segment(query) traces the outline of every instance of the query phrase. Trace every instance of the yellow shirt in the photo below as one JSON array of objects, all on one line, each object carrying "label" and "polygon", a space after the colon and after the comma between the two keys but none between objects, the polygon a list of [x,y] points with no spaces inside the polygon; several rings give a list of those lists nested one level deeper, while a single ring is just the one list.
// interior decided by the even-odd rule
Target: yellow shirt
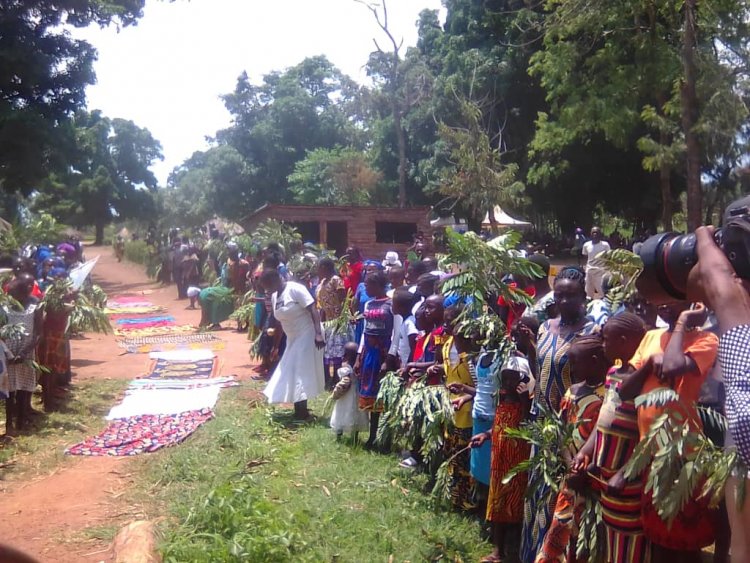
[{"label": "yellow shirt", "polygon": [[[444,366],[446,381],[446,385],[453,383],[461,383],[473,387],[474,384],[471,375],[467,353],[463,353],[457,354],[455,351],[451,359],[451,353],[453,349],[454,340],[452,336],[447,338],[442,348]],[[472,410],[473,401],[467,401],[459,410],[454,412],[454,425],[458,428],[469,428],[473,427]],[[457,399],[461,395],[451,394],[451,399]]]}]

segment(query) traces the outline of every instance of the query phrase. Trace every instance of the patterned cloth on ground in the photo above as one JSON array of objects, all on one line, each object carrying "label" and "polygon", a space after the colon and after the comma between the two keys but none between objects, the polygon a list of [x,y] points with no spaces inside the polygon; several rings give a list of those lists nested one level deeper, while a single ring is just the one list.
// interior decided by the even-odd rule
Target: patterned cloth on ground
[{"label": "patterned cloth on ground", "polygon": [[206,408],[172,415],[141,415],[113,420],[101,433],[67,449],[66,453],[70,455],[103,456],[128,456],[157,451],[162,448],[178,444],[191,435],[195,430],[214,416],[211,409]]},{"label": "patterned cloth on ground", "polygon": [[138,306],[120,306],[116,307],[110,306],[105,309],[105,313],[112,316],[146,314],[164,312],[166,311],[165,307],[153,305],[142,305]]},{"label": "patterned cloth on ground", "polygon": [[114,332],[115,336],[132,338],[139,337],[162,335],[184,334],[193,333],[197,330],[195,326],[191,325],[168,325],[166,326],[158,326],[146,328],[120,327],[115,327]]},{"label": "patterned cloth on ground", "polygon": [[210,378],[216,375],[218,367],[218,361],[215,357],[214,359],[193,361],[184,361],[152,360],[150,369],[146,379],[175,378]]},{"label": "patterned cloth on ground", "polygon": [[133,317],[127,316],[123,316],[114,322],[118,325],[138,325],[146,323],[156,323],[166,321],[174,322],[175,318],[170,315],[161,315],[157,316],[139,316]]},{"label": "patterned cloth on ground", "polygon": [[128,338],[118,341],[118,346],[125,349],[130,353],[144,353],[188,349],[198,349],[207,348],[215,351],[216,350],[224,349],[225,343],[213,334],[207,333],[198,333],[196,334],[171,334]]}]

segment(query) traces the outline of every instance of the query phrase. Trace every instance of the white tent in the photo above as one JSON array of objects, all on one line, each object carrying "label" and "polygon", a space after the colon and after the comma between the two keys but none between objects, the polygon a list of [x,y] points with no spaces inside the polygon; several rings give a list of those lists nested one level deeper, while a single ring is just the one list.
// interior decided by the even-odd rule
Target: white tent
[{"label": "white tent", "polygon": [[433,229],[444,228],[450,228],[457,231],[463,231],[467,230],[468,226],[465,220],[461,219],[457,221],[451,216],[447,217],[440,217],[436,219],[430,221],[431,226]]},{"label": "white tent", "polygon": [[[516,219],[504,212],[500,206],[494,206],[494,217],[496,225],[502,227],[513,227],[524,228],[531,227],[532,223]],[[492,225],[491,224],[489,213],[488,212],[482,222],[483,227]]]}]

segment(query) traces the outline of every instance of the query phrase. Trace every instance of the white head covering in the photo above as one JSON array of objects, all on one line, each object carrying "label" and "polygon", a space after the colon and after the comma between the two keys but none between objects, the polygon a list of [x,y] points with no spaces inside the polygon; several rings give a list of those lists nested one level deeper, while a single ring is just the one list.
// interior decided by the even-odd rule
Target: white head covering
[{"label": "white head covering", "polygon": [[385,255],[385,259],[382,263],[383,266],[387,268],[394,267],[401,267],[402,263],[399,259],[398,253],[394,251],[388,251]]},{"label": "white head covering", "polygon": [[501,369],[501,373],[506,370],[517,372],[521,374],[522,384],[526,384],[526,389],[531,397],[535,387],[535,379],[533,375],[527,359],[514,355],[510,355],[506,360]]}]

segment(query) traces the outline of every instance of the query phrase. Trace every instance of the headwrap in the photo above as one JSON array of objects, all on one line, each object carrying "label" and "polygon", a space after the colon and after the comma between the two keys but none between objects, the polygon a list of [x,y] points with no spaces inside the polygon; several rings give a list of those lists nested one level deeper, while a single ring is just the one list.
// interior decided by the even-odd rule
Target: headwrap
[{"label": "headwrap", "polygon": [[363,263],[365,268],[369,266],[373,266],[377,267],[378,270],[383,270],[385,269],[383,265],[379,262],[374,260],[365,260]]},{"label": "headwrap", "polygon": [[64,268],[59,267],[55,267],[50,270],[49,275],[53,278],[59,278],[68,277],[68,273],[66,269]]}]

